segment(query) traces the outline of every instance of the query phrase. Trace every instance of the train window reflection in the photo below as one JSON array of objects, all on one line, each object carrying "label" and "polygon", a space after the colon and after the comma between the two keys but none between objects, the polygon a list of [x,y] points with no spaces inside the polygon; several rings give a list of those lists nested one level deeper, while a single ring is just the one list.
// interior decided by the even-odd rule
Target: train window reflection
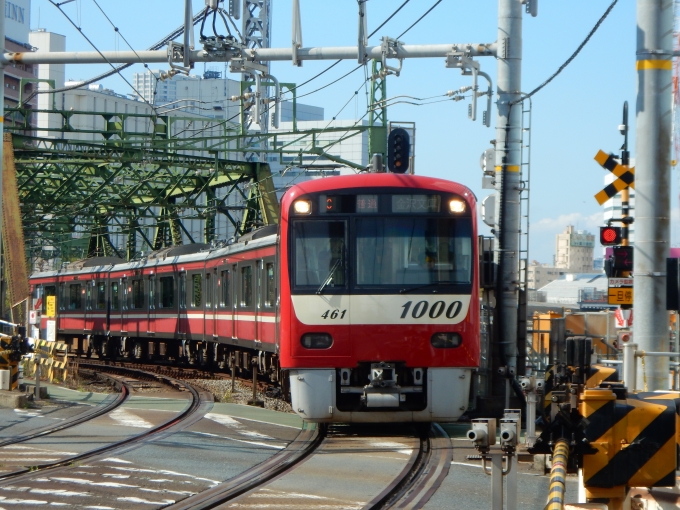
[{"label": "train window reflection", "polygon": [[96,307],[98,310],[102,310],[106,308],[106,287],[105,282],[99,281],[97,284],[97,296]]},{"label": "train window reflection", "polygon": [[298,221],[293,224],[295,243],[295,287],[308,286],[317,289],[325,283],[325,289],[344,288],[346,284],[345,271],[345,241],[346,223],[342,221]]},{"label": "train window reflection", "polygon": [[131,308],[134,309],[140,309],[144,308],[145,297],[144,294],[144,284],[143,280],[133,280],[132,285]]},{"label": "train window reflection", "polygon": [[221,276],[219,284],[221,289],[220,307],[226,307],[230,305],[230,271],[226,270],[221,271]]},{"label": "train window reflection", "polygon": [[170,308],[174,307],[174,278],[171,276],[167,277],[160,277],[160,308]]},{"label": "train window reflection", "polygon": [[119,310],[120,305],[119,302],[119,286],[118,282],[112,282],[111,285],[111,306],[112,310]]},{"label": "train window reflection", "polygon": [[69,309],[74,310],[78,310],[82,309],[82,288],[81,284],[76,284],[74,285],[70,285],[69,290]]},{"label": "train window reflection", "polygon": [[357,220],[356,263],[357,285],[362,286],[401,285],[426,285],[432,283],[471,284],[473,256],[470,219],[431,218],[394,218],[362,218]]},{"label": "train window reflection", "polygon": [[202,306],[202,275],[198,274],[194,274],[192,277],[192,287],[193,291],[192,294],[191,306],[196,308]]},{"label": "train window reflection", "polygon": [[275,302],[276,296],[275,271],[273,263],[267,263],[265,272],[266,276],[265,307],[273,307]]},{"label": "train window reflection", "polygon": [[242,268],[241,269],[241,288],[242,292],[241,299],[241,307],[247,307],[252,306],[252,297],[253,293],[252,288],[252,266],[247,266]]}]

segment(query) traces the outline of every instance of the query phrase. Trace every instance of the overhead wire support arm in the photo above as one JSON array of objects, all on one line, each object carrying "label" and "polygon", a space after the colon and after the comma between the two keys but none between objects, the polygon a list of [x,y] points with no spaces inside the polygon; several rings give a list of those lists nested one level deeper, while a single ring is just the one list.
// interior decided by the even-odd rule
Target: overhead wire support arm
[{"label": "overhead wire support arm", "polygon": [[[142,51],[62,52],[6,52],[0,58],[0,63],[5,65],[14,63],[35,64],[68,64],[123,63],[143,61],[149,63],[161,63],[168,62],[168,51],[158,50]],[[467,56],[486,56],[495,57],[497,52],[497,43],[477,43],[467,44],[400,45],[394,49],[394,58],[402,59],[419,58],[445,58],[453,51],[466,51]],[[191,51],[191,62],[228,62],[242,58],[255,62],[292,61],[292,48],[258,48],[239,51],[235,49],[214,55],[204,50]],[[300,48],[297,53],[298,60],[349,60],[357,57],[357,46],[346,47],[320,47]],[[382,59],[382,46],[366,47],[366,55],[368,59]],[[176,53],[172,59],[175,64],[183,63],[181,55]]]}]

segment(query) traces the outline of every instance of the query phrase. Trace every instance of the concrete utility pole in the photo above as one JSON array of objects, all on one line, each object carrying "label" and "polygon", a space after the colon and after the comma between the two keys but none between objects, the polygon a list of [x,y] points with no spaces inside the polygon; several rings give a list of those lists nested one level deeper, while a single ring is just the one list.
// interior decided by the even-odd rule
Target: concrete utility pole
[{"label": "concrete utility pole", "polygon": [[[496,137],[496,212],[494,233],[495,237],[495,261],[498,269],[496,299],[496,339],[502,364],[506,366],[508,377],[514,377],[516,373],[518,353],[518,317],[520,204],[521,123],[522,103],[512,104],[521,98],[522,31],[522,0],[499,0],[497,55],[497,70],[498,110]],[[496,395],[499,387],[494,385]]]},{"label": "concrete utility pole", "polygon": [[[673,0],[637,0],[637,46],[636,65],[638,80],[636,134],[635,219],[634,296],[635,323],[634,328],[635,341],[642,351],[668,351],[669,316],[665,306],[666,267],[665,260],[669,255],[670,237],[670,180],[673,32]],[[650,391],[668,389],[669,359],[664,357],[647,357],[643,368],[639,364],[638,386]]]},{"label": "concrete utility pole", "polygon": [[[3,220],[3,194],[4,190],[3,185],[4,155],[4,102],[5,96],[4,92],[5,86],[5,74],[4,69],[6,64],[0,60],[0,253],[2,253],[2,233],[4,233],[4,229],[2,224]],[[0,0],[0,40],[4,55],[5,47],[5,0]],[[4,269],[0,261],[0,300],[3,296],[2,291],[2,282],[4,275]],[[4,312],[4,301],[0,306],[0,313]]]}]

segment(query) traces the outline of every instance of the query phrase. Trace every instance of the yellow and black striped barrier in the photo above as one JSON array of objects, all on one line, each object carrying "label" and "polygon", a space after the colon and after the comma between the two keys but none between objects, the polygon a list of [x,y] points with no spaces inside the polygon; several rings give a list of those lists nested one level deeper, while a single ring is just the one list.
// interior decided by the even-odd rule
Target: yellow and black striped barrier
[{"label": "yellow and black striped barrier", "polygon": [[569,453],[569,445],[566,440],[562,439],[556,442],[554,448],[552,456],[552,464],[550,476],[550,483],[548,501],[544,510],[563,510],[564,506],[565,493],[567,469],[567,465]]},{"label": "yellow and black striped barrier", "polygon": [[580,414],[589,422],[584,431],[585,437],[597,452],[583,457],[583,475],[588,499],[625,498],[626,487],[664,487],[675,486],[675,473],[677,465],[676,447],[678,440],[676,425],[680,403],[679,394],[663,394],[651,393],[629,394],[626,399],[619,399],[611,389],[605,388],[585,389],[581,397]]},{"label": "yellow and black striped barrier", "polygon": [[52,383],[57,376],[63,382],[67,376],[67,356],[68,348],[66,344],[62,342],[56,342],[44,340],[36,340],[34,344],[34,357],[28,360],[25,372],[26,376],[31,377],[35,375],[36,365],[36,354],[39,358],[39,366],[47,368],[46,372],[40,371]]},{"label": "yellow and black striped barrier", "polygon": [[11,337],[1,336],[0,339],[0,369],[10,371],[10,386],[9,388],[12,392],[18,388],[18,363],[11,358],[14,353],[11,343]]}]

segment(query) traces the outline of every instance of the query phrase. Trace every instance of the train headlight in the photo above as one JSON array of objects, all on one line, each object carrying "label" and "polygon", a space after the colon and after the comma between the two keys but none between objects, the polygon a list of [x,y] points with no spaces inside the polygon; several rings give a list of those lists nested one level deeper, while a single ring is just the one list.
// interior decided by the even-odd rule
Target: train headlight
[{"label": "train headlight", "polygon": [[452,333],[448,332],[446,333],[435,333],[431,338],[431,345],[436,348],[455,348],[460,346],[462,341],[462,336],[458,333]]},{"label": "train headlight", "polygon": [[307,333],[301,336],[301,344],[304,348],[309,349],[327,349],[332,346],[333,342],[331,335],[324,333]]},{"label": "train headlight", "polygon": [[293,206],[295,213],[300,214],[310,214],[312,209],[312,205],[311,200],[296,200]]},{"label": "train headlight", "polygon": [[451,213],[458,214],[465,212],[466,209],[466,205],[465,201],[458,199],[451,199],[449,202],[449,209]]}]

